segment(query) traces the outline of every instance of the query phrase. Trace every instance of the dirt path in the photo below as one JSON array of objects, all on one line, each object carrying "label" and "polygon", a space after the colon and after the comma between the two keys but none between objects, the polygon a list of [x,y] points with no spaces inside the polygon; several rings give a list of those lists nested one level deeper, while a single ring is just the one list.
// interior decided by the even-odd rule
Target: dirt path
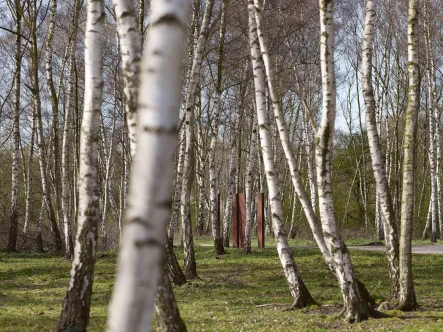
[{"label": "dirt path", "polygon": [[[412,249],[412,253],[415,254],[428,254],[443,255],[443,245],[424,245],[420,246],[413,246]],[[375,251],[385,251],[385,247],[383,246],[350,246],[347,248],[356,250]]]}]

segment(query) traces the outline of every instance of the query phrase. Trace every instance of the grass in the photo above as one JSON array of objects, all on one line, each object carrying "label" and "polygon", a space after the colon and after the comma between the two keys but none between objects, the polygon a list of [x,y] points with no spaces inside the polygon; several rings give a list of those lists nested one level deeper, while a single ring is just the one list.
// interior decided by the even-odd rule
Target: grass
[{"label": "grass", "polygon": [[[443,289],[441,282],[443,267],[443,256],[413,255],[414,277],[417,295],[421,308],[414,313],[391,312],[393,318],[372,320],[350,326],[343,323],[336,315],[340,310],[341,296],[335,278],[327,269],[318,251],[313,249],[295,249],[294,254],[302,276],[312,295],[322,306],[299,311],[282,311],[286,307],[276,306],[256,307],[265,304],[290,304],[290,299],[276,251],[272,248],[261,250],[254,249],[251,255],[246,256],[238,249],[228,249],[228,254],[215,259],[212,247],[196,246],[196,257],[200,280],[174,289],[181,313],[189,331],[221,331],[244,330],[263,331],[276,330],[280,331],[373,330],[404,331],[443,331]],[[0,253],[0,331],[51,331],[55,327],[69,279],[70,262],[60,257],[35,254],[12,254]],[[116,258],[116,251],[99,252],[97,261],[89,331],[103,331],[105,327],[107,308],[113,284]],[[377,301],[381,302],[389,297],[389,288],[384,253],[353,251],[352,256],[357,275],[365,284]],[[211,244],[210,238],[197,238],[197,244]],[[305,245],[309,243],[295,241],[292,245]],[[177,249],[179,259],[183,259],[181,250]],[[272,240],[266,243],[271,246]]]}]

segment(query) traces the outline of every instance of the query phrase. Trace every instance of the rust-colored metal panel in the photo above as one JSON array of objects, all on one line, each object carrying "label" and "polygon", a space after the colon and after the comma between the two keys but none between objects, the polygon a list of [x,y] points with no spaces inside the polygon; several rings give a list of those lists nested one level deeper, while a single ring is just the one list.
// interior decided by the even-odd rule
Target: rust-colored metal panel
[{"label": "rust-colored metal panel", "polygon": [[264,193],[258,193],[258,198],[257,223],[258,243],[258,248],[261,249],[265,248],[265,234],[264,213]]},{"label": "rust-colored metal panel", "polygon": [[238,213],[238,202],[239,198],[237,193],[233,195],[232,208],[232,231],[233,243],[233,247],[239,248],[238,247]]},{"label": "rust-colored metal panel", "polygon": [[244,248],[245,246],[245,238],[246,216],[246,195],[245,193],[242,193],[238,194],[238,215],[239,213],[238,220],[238,248]]}]

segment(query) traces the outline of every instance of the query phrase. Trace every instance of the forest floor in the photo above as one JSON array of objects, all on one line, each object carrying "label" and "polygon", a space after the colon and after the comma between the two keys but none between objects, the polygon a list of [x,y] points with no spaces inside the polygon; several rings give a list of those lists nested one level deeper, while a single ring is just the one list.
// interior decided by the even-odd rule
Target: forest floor
[{"label": "forest floor", "polygon": [[[276,251],[272,240],[266,241],[270,248],[263,250],[253,249],[252,254],[245,256],[240,250],[233,248],[227,249],[228,254],[216,258],[211,247],[198,245],[211,242],[208,237],[196,238],[196,253],[198,272],[201,279],[174,289],[181,313],[189,331],[325,331],[329,330],[382,331],[443,331],[443,289],[442,285],[443,265],[443,255],[413,255],[414,282],[420,309],[410,313],[390,311],[391,318],[375,319],[352,325],[344,324],[337,315],[341,308],[341,295],[334,276],[329,272],[317,249],[298,249],[293,250],[302,277],[312,295],[321,307],[314,306],[304,310],[286,311],[291,301]],[[70,262],[62,258],[46,254],[35,254],[27,253],[9,254],[1,252],[0,260],[0,331],[51,331],[55,327],[69,279]],[[105,251],[98,254],[95,277],[89,331],[105,331],[107,308],[114,280],[116,251]],[[384,254],[379,252],[353,251],[351,255],[358,276],[379,304],[389,298],[389,287]],[[290,245],[296,247],[312,245],[307,241],[293,240]],[[362,240],[355,240],[346,242],[355,245],[369,243]],[[183,257],[181,249],[176,250],[181,262]]]}]

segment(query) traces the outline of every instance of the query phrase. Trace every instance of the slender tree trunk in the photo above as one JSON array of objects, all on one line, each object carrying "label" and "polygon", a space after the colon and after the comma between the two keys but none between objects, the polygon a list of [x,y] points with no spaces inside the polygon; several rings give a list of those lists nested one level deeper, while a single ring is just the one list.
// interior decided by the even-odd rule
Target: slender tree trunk
[{"label": "slender tree trunk", "polygon": [[418,305],[416,299],[413,283],[412,270],[412,259],[411,248],[413,221],[413,203],[414,171],[415,138],[420,95],[419,67],[418,48],[418,13],[416,0],[409,0],[408,13],[408,102],[406,112],[406,120],[404,142],[403,149],[404,153],[403,164],[403,188],[402,193],[401,216],[400,255],[400,279],[399,304],[398,309],[405,311],[416,309]]},{"label": "slender tree trunk", "polygon": [[52,66],[53,52],[52,45],[53,33],[55,22],[55,17],[57,9],[57,0],[52,0],[51,4],[49,24],[47,35],[45,52],[46,54],[45,63],[46,79],[51,102],[52,114],[52,125],[53,133],[52,140],[54,176],[54,182],[59,225],[62,233],[66,234],[64,230],[62,202],[62,182],[60,165],[59,128],[59,119],[58,98],[53,79]]},{"label": "slender tree trunk", "polygon": [[423,1],[424,7],[424,28],[426,56],[426,75],[428,83],[428,114],[429,154],[430,175],[431,185],[431,195],[430,199],[431,209],[431,242],[437,242],[437,224],[439,215],[437,209],[438,209],[437,184],[437,175],[435,147],[435,140],[437,132],[435,131],[436,109],[434,97],[434,89],[433,62],[431,35],[428,18],[429,13],[428,8],[428,0]]},{"label": "slender tree trunk", "polygon": [[84,331],[88,325],[95,265],[98,231],[98,226],[100,219],[100,210],[99,205],[100,189],[98,181],[98,148],[100,136],[100,120],[102,103],[103,81],[103,57],[102,50],[104,37],[103,33],[105,17],[103,1],[88,0],[87,13],[87,19],[85,31],[85,88],[83,118],[81,135],[79,181],[79,210],[77,234],[71,271],[71,278],[56,331]]},{"label": "slender tree trunk", "polygon": [[156,296],[154,308],[157,321],[157,331],[162,332],[170,332],[174,331],[181,332],[186,332],[187,330],[186,326],[180,316],[180,314],[170,282],[170,278],[168,276],[168,264],[165,262],[160,270],[159,283]]},{"label": "slender tree trunk", "polygon": [[82,4],[81,0],[75,0],[75,9],[72,21],[72,35],[69,52],[69,68],[68,89],[66,101],[62,148],[62,207],[64,219],[65,245],[65,257],[72,258],[74,249],[73,245],[71,227],[71,221],[69,200],[70,192],[70,180],[69,157],[72,153],[72,147],[70,143],[72,142],[72,131],[71,127],[72,123],[72,116],[74,113],[74,100],[76,97],[74,92],[75,86],[75,55],[77,43],[78,25],[78,21]]},{"label": "slender tree trunk", "polygon": [[250,149],[249,153],[247,169],[246,178],[246,214],[245,237],[245,242],[244,253],[248,255],[251,251],[251,233],[253,218],[252,210],[252,206],[254,201],[253,196],[253,176],[252,176],[254,164],[255,163],[257,132],[257,123],[256,116],[252,115],[252,130],[250,144]]},{"label": "slender tree trunk", "polygon": [[210,20],[212,14],[213,0],[208,0],[206,4],[204,16],[197,43],[195,47],[191,72],[189,76],[189,84],[186,92],[185,103],[185,115],[184,129],[186,132],[182,190],[181,193],[181,209],[182,227],[185,257],[185,274],[187,279],[193,279],[197,277],[194,246],[192,232],[190,207],[191,203],[191,192],[194,176],[193,172],[194,164],[194,136],[193,132],[194,120],[195,101],[197,86],[200,80],[200,73],[203,54],[205,44],[208,37]]},{"label": "slender tree trunk", "polygon": [[160,0],[153,0],[151,6],[150,30],[144,53],[145,57],[141,71],[141,88],[146,93],[140,94],[139,101],[137,134],[138,146],[134,160],[130,186],[129,202],[118,264],[119,267],[108,317],[108,331],[146,331],[150,326],[152,318],[155,297],[162,268],[162,264],[165,251],[165,234],[171,210],[171,192],[174,158],[177,140],[177,127],[181,96],[183,61],[185,53],[185,43],[188,30],[188,1],[177,0],[166,3]]},{"label": "slender tree trunk", "polygon": [[220,232],[220,220],[218,219],[217,206],[216,170],[216,148],[217,144],[220,120],[220,111],[222,88],[221,90],[222,82],[222,71],[224,43],[224,37],[226,28],[225,15],[226,0],[222,0],[221,7],[220,29],[218,51],[218,62],[217,79],[215,91],[215,95],[213,117],[211,134],[211,138],[209,154],[210,188],[210,212],[212,227],[212,235],[214,243],[214,247],[216,255],[221,255],[225,253]]},{"label": "slender tree trunk", "polygon": [[182,175],[183,168],[185,149],[185,132],[183,129],[179,137],[178,162],[177,163],[175,185],[174,191],[173,206],[171,216],[171,220],[169,224],[168,231],[168,240],[173,246],[175,232],[178,230],[178,224],[180,205],[180,201],[182,186],[182,179],[183,173]]},{"label": "slender tree trunk", "polygon": [[386,253],[388,260],[388,268],[390,279],[390,284],[391,296],[393,300],[398,300],[399,284],[399,251],[398,234],[389,186],[386,174],[386,169],[382,154],[382,150],[379,135],[377,129],[376,108],[372,80],[372,65],[375,16],[375,1],[371,0],[366,0],[366,12],[365,29],[362,50],[362,69],[363,93],[366,110],[366,125],[373,170],[376,183],[377,196],[383,216],[384,224],[384,231],[386,242]]},{"label": "slender tree trunk", "polygon": [[29,156],[27,174],[26,195],[25,193],[26,198],[25,209],[25,216],[23,229],[23,233],[27,235],[31,213],[31,195],[32,191],[31,190],[32,186],[33,162],[34,151],[35,137],[35,127],[36,125],[35,114],[33,114],[31,133],[31,138],[29,150]]},{"label": "slender tree trunk", "polygon": [[110,133],[109,144],[109,148],[106,163],[104,191],[102,219],[101,228],[102,248],[107,250],[108,246],[106,221],[108,218],[108,204],[110,200],[111,192],[111,175],[112,161],[114,146],[114,135],[116,123],[117,96],[117,91],[116,84],[118,81],[118,76],[116,73],[114,80],[115,80],[114,87],[114,106],[112,122],[112,128]]},{"label": "slender tree trunk", "polygon": [[31,76],[34,112],[36,117],[36,129],[39,158],[40,170],[42,182],[43,196],[44,196],[46,209],[50,220],[52,233],[55,243],[55,248],[58,253],[62,253],[62,241],[52,203],[49,181],[47,174],[47,165],[45,143],[43,129],[43,124],[41,110],[39,70],[39,56],[37,36],[37,4],[35,1],[31,1],[31,9],[33,17],[30,23],[31,47]]},{"label": "slender tree trunk", "polygon": [[18,206],[19,172],[20,133],[19,129],[20,119],[20,113],[21,109],[20,102],[21,91],[20,87],[21,83],[21,60],[22,56],[21,43],[21,24],[22,12],[20,0],[15,0],[15,27],[16,31],[15,50],[15,62],[14,95],[13,131],[13,142],[12,165],[12,178],[11,201],[11,210],[9,226],[9,234],[7,248],[8,252],[15,252],[16,250],[18,225]]},{"label": "slender tree trunk", "polygon": [[132,0],[113,0],[114,8],[117,20],[117,29],[119,36],[123,67],[124,92],[125,98],[125,109],[130,145],[131,156],[134,157],[136,152],[136,118],[139,81],[139,65],[142,54],[142,38],[144,22],[144,0],[139,0],[139,14],[138,21]]},{"label": "slender tree trunk", "polygon": [[278,254],[287,280],[290,291],[294,301],[293,308],[300,308],[308,306],[315,303],[303,282],[298,273],[298,269],[288,244],[287,235],[284,225],[282,206],[280,192],[279,183],[274,162],[274,152],[271,145],[270,125],[268,119],[266,105],[266,90],[264,65],[260,48],[259,37],[257,33],[257,27],[255,15],[254,0],[248,0],[249,24],[249,33],[252,63],[254,75],[255,93],[260,142],[268,186],[271,205],[273,227],[276,238]]},{"label": "slender tree trunk", "polygon": [[320,25],[321,31],[320,56],[322,76],[323,98],[322,116],[316,137],[316,154],[320,215],[324,237],[333,261],[339,281],[344,303],[344,313],[345,321],[352,322],[368,319],[370,313],[367,302],[363,300],[353,269],[349,253],[341,238],[336,223],[332,195],[332,166],[331,159],[335,119],[336,88],[335,83],[334,60],[334,35],[333,12],[333,1],[320,0]]}]

